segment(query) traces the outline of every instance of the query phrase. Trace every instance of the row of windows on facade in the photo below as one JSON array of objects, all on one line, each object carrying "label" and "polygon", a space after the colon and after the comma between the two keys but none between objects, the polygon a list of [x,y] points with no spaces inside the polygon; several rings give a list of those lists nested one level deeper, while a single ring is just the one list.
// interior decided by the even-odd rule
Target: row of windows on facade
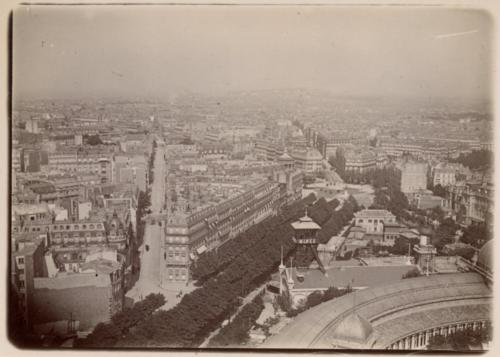
[{"label": "row of windows on facade", "polygon": [[[267,209],[271,207],[270,203],[262,209],[257,212],[255,212],[249,217],[245,219],[244,217],[238,218],[242,220],[241,221],[237,223],[233,222],[232,231],[236,233],[238,233],[246,229],[249,225],[253,223],[254,221],[253,217],[256,215],[265,213],[267,207]],[[203,239],[199,239],[197,243],[194,244],[193,248],[196,249],[201,247],[206,244],[205,243]],[[209,243],[214,240],[213,239],[208,238]],[[213,236],[216,237],[217,239],[217,236]]]},{"label": "row of windows on facade", "polygon": [[187,274],[187,269],[183,268],[179,268],[177,269],[167,269],[167,273],[170,279],[172,279],[174,275],[176,278],[180,276],[185,277]]},{"label": "row of windows on facade", "polygon": [[87,161],[76,162],[73,160],[62,160],[52,161],[50,159],[48,165],[51,166],[60,166],[58,165],[64,166],[68,166],[77,167],[81,166],[96,167],[107,168],[107,166],[111,166],[109,164]]},{"label": "row of windows on facade", "polygon": [[[80,225],[73,225],[73,227],[69,225],[63,226],[65,225],[53,225],[55,226],[51,226],[53,231],[62,230],[69,230],[73,228],[73,231],[74,230],[78,230],[80,229]],[[100,222],[96,224],[88,224],[90,225],[82,224],[81,229],[86,229],[93,230],[95,229],[100,230],[104,230],[103,226]],[[34,232],[39,232],[41,231],[41,227],[37,226],[31,226],[31,231]],[[30,231],[29,227],[25,227],[23,231],[28,232]],[[15,232],[16,231],[18,230],[18,227],[13,227]],[[46,230],[49,230],[49,227],[47,225]]]},{"label": "row of windows on facade", "polygon": [[[378,223],[391,222],[394,220],[392,219],[369,219],[368,218],[367,223]],[[364,223],[364,220],[362,219],[358,219],[357,223]]]},{"label": "row of windows on facade", "polygon": [[[228,207],[224,209],[228,210],[231,210],[232,207],[240,207],[240,206],[245,204],[245,197],[238,197],[226,203]],[[252,197],[248,197],[248,199],[254,199],[258,198],[262,195],[269,192],[274,187],[266,187],[263,192],[262,191],[259,195],[258,193],[254,193]],[[196,214],[190,217],[189,221],[197,221],[197,220],[205,217],[205,212],[201,212],[198,214]],[[211,211],[215,211],[217,207],[212,207],[208,210]],[[247,207],[248,206],[252,205],[249,203],[247,203]],[[256,192],[260,191],[258,189],[254,191]],[[247,193],[248,196],[251,193]]]},{"label": "row of windows on facade", "polygon": [[79,224],[69,225],[63,226],[65,225],[56,225],[52,226],[53,231],[54,230],[68,230],[72,229],[76,230],[83,229],[91,229],[89,230],[97,229],[101,230],[104,229],[103,225],[102,223],[98,223],[94,224],[92,223],[90,224],[83,224],[80,226]]},{"label": "row of windows on facade", "polygon": [[47,214],[45,213],[40,213],[38,214],[30,215],[29,218],[30,221],[33,221],[46,218],[47,216]]},{"label": "row of windows on facade", "polygon": [[[100,172],[99,168],[92,168],[72,167],[68,168],[64,167],[65,171],[76,172],[89,172],[91,173],[107,175],[109,173],[105,170],[101,170]],[[59,167],[54,167],[54,169],[62,169]],[[94,183],[96,182],[91,180],[89,183]]]},{"label": "row of windows on facade", "polygon": [[104,235],[99,234],[94,236],[89,235],[81,236],[78,235],[68,236],[69,235],[55,236],[51,240],[55,243],[62,241],[60,240],[76,241],[80,240],[85,241],[85,238],[89,239],[92,241],[99,241],[104,239]]},{"label": "row of windows on facade", "polygon": [[[186,258],[187,254],[186,252],[182,252],[174,251],[176,252],[169,251],[168,256],[169,258],[173,258],[178,260],[178,259],[182,258]],[[166,259],[166,256],[165,257]]]}]

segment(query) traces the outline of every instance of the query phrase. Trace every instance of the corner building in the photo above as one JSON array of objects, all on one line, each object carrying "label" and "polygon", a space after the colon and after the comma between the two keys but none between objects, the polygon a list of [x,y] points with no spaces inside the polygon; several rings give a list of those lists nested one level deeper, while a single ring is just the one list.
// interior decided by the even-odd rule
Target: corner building
[{"label": "corner building", "polygon": [[164,240],[161,255],[161,285],[173,282],[187,282],[189,278],[189,266],[202,254],[218,247],[267,217],[277,214],[282,200],[282,191],[279,184],[274,182],[261,182],[242,193],[216,204],[191,214],[176,214],[169,217],[166,223]]}]

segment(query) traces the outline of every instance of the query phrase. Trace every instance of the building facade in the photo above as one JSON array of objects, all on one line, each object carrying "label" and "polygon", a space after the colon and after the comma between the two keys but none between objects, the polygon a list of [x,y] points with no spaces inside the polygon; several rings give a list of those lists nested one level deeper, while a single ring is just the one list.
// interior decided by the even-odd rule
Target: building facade
[{"label": "building facade", "polygon": [[196,257],[206,251],[215,249],[222,244],[248,229],[253,225],[272,215],[277,214],[281,199],[282,192],[278,183],[270,182],[262,182],[243,193],[202,210],[189,215],[171,215],[166,223],[164,243],[162,248],[161,273],[163,283],[175,281],[187,281],[189,277],[189,266]]},{"label": "building facade", "polygon": [[323,156],[315,149],[307,149],[304,151],[296,151],[289,154],[293,157],[295,164],[295,168],[299,169],[306,173],[314,173],[320,171],[322,167]]},{"label": "building facade", "polygon": [[386,210],[370,209],[365,209],[354,214],[355,226],[364,228],[368,234],[384,234],[384,224],[390,224],[396,223],[396,217],[390,212]]},{"label": "building facade", "polygon": [[413,162],[405,161],[398,167],[401,172],[401,192],[407,194],[419,190],[425,190],[427,187],[427,174],[428,168],[426,163],[420,162]]}]

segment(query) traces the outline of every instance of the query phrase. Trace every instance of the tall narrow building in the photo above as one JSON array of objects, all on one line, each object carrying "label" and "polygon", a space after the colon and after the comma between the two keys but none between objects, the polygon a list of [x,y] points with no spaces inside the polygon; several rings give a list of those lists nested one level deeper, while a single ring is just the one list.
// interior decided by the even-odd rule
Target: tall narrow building
[{"label": "tall narrow building", "polygon": [[310,263],[314,260],[316,260],[322,272],[325,273],[324,267],[318,256],[317,249],[318,243],[317,232],[322,228],[308,216],[306,210],[306,214],[297,221],[291,224],[294,230],[294,235],[293,240],[296,245],[294,253],[294,260],[296,268],[309,268]]}]

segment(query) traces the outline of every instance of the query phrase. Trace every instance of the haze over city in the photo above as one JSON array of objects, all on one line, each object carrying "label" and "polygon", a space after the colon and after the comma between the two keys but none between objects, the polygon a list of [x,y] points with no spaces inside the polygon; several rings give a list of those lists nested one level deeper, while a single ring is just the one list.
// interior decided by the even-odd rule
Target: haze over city
[{"label": "haze over city", "polygon": [[474,100],[489,100],[491,80],[488,74],[491,69],[491,19],[486,12],[427,8],[410,9],[400,8],[335,7],[241,6],[218,7],[202,6],[141,6],[51,7],[27,6],[16,10],[14,21],[14,92],[17,97],[41,97],[70,98],[93,97],[161,98],[184,93],[221,94],[234,91],[299,88],[327,91],[337,95],[420,98],[425,97],[456,97]]},{"label": "haze over city", "polygon": [[13,12],[12,109],[10,116],[10,187],[8,336],[13,344],[23,348],[126,349],[173,348],[302,349],[313,350],[488,351],[493,340],[494,116],[492,105],[492,20],[485,11],[420,7],[242,6],[23,6]]}]

